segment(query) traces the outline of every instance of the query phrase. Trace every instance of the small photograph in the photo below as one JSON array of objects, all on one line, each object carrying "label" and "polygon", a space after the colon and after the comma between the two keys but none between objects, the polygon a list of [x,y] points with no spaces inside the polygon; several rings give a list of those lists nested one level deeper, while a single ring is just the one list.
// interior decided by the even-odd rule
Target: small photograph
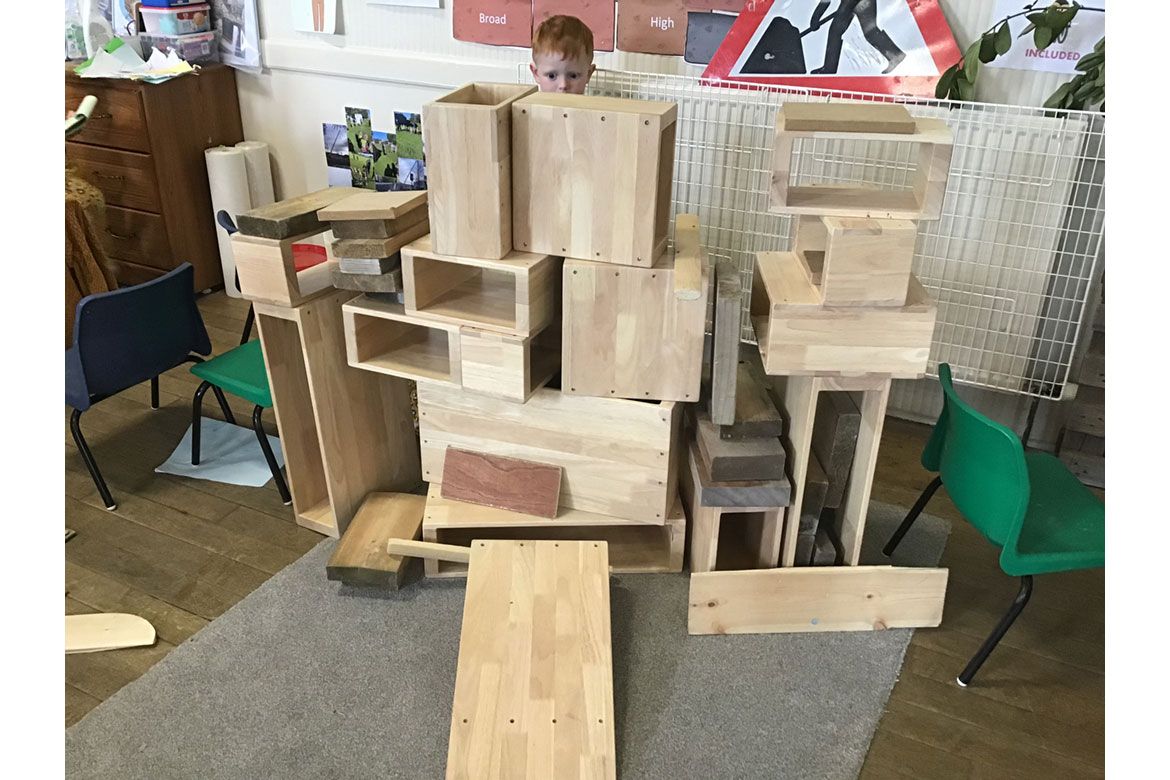
[{"label": "small photograph", "polygon": [[372,140],[372,126],[370,110],[365,108],[345,107],[348,146],[351,153],[370,154],[370,144]]},{"label": "small photograph", "polygon": [[375,182],[379,184],[392,183],[397,181],[398,172],[397,161],[398,161],[396,135],[391,134],[381,131],[374,131],[372,135],[371,150],[373,161],[373,174]]},{"label": "small photograph", "polygon": [[403,186],[399,189],[426,189],[426,175],[423,160],[398,158],[398,183]]},{"label": "small photograph", "polygon": [[346,125],[339,124],[323,123],[323,146],[325,154],[328,182],[329,186],[352,186],[352,176],[349,157],[347,133]]},{"label": "small photograph", "polygon": [[352,187],[375,189],[375,183],[373,171],[373,156],[369,154],[350,152],[349,157],[350,169],[352,177]]},{"label": "small photograph", "polygon": [[394,112],[398,157],[420,161],[425,159],[421,127],[421,115],[417,113]]}]

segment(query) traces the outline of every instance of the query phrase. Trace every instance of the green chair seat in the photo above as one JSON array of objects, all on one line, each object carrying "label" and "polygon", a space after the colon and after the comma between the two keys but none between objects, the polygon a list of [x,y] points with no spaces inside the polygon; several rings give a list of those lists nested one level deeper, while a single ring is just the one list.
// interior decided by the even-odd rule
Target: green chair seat
[{"label": "green chair seat", "polygon": [[252,340],[212,359],[194,365],[190,370],[192,374],[226,391],[264,408],[271,408],[273,403],[261,347],[260,340]]},{"label": "green chair seat", "polygon": [[1103,503],[1071,473],[1064,463],[1049,453],[1027,452],[1025,457],[1031,490],[1030,500],[1020,531],[1014,555],[1005,555],[1000,563],[1005,573],[1016,576],[1101,567],[1105,559],[1105,509]]}]

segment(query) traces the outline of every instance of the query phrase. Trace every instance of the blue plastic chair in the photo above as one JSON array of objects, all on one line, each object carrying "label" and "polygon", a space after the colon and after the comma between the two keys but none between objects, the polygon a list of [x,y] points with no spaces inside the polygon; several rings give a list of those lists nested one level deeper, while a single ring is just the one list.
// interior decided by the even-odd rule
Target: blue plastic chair
[{"label": "blue plastic chair", "polygon": [[[194,271],[188,262],[162,276],[138,285],[87,296],[78,303],[75,316],[74,346],[65,352],[65,401],[72,408],[71,425],[72,436],[108,510],[117,508],[80,428],[80,416],[94,404],[147,380],[151,381],[151,408],[159,408],[158,377],[164,372],[187,362],[198,363],[213,350],[194,297]],[[226,417],[230,412],[226,399],[219,389],[214,390]]]}]

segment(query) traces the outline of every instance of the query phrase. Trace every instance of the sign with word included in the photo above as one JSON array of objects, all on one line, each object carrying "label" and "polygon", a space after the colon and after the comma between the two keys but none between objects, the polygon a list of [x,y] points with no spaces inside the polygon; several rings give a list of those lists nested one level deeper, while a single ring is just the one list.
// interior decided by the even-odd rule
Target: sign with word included
[{"label": "sign with word included", "polygon": [[531,46],[533,22],[532,0],[454,0],[452,14],[454,39],[486,44],[525,47]]},{"label": "sign with word included", "polygon": [[1030,4],[1022,0],[997,0],[993,19],[1007,19],[1013,44],[1009,51],[986,65],[993,67],[1074,74],[1077,60],[1093,51],[1095,44],[1105,36],[1105,0],[1095,0],[1091,3],[1084,3],[1070,24],[1059,37],[1043,50],[1036,48],[1033,33],[1023,33],[1030,24],[1025,14],[1030,11],[1041,12],[1047,4]]},{"label": "sign with word included", "polygon": [[682,55],[685,49],[687,21],[686,0],[622,0],[618,7],[617,22],[617,47],[623,51],[667,55]]},{"label": "sign with word included", "polygon": [[559,15],[574,15],[587,25],[594,36],[594,51],[614,51],[615,0],[533,0],[534,28],[550,16]]}]

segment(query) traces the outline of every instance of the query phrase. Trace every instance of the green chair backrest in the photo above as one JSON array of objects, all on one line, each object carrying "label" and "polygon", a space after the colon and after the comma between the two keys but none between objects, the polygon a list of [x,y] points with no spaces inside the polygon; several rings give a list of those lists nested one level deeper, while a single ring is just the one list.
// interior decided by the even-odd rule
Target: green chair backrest
[{"label": "green chair backrest", "polygon": [[939,473],[950,497],[963,516],[995,545],[1002,547],[1010,540],[1013,551],[1030,498],[1030,484],[1022,445],[1017,435],[1010,429],[980,414],[961,400],[953,387],[950,366],[944,363],[939,365],[939,377],[944,393],[943,410],[922,457],[923,467]]}]

